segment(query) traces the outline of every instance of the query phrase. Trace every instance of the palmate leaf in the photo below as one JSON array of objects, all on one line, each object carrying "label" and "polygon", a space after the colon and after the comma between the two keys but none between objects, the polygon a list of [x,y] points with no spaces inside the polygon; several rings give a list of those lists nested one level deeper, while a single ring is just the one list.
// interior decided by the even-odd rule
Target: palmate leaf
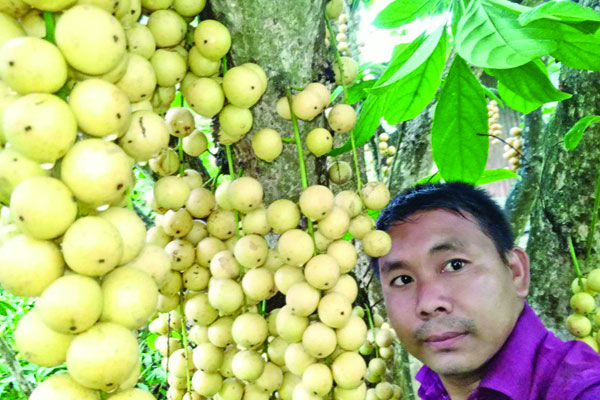
[{"label": "palmate leaf", "polygon": [[557,101],[561,101],[572,97],[572,95],[561,91],[555,88],[549,78],[545,66],[541,61],[537,60],[528,63],[519,67],[507,69],[488,69],[487,72],[497,78],[503,85],[509,91],[518,95],[529,102],[537,104],[536,108],[546,103]]},{"label": "palmate leaf", "polygon": [[557,49],[550,54],[565,65],[571,68],[598,71],[600,71],[600,33],[592,34],[586,34],[571,26],[564,24],[556,24],[561,38]]},{"label": "palmate leaf", "polygon": [[393,125],[405,121],[409,120],[418,116],[434,97],[438,90],[441,82],[441,75],[446,62],[446,50],[447,38],[444,34],[431,55],[423,64],[411,73],[393,85],[388,93],[388,99],[384,113],[384,117],[388,123]]},{"label": "palmate leaf", "polygon": [[525,27],[521,26],[518,21],[518,13],[484,1],[471,1],[468,7],[458,23],[456,40],[458,53],[471,64],[485,68],[496,68],[500,69],[517,67],[543,55],[547,55],[557,49],[558,45],[556,38],[557,33],[553,23],[546,21],[537,21]]},{"label": "palmate leaf", "polygon": [[578,122],[577,121],[574,125],[564,136],[564,145],[567,150],[574,150],[578,145],[581,140],[586,129],[591,125],[595,123],[600,122],[600,116],[592,115],[581,118]]},{"label": "palmate leaf", "polygon": [[[380,123],[382,117],[387,95],[385,94],[378,96],[371,94],[367,98],[363,104],[359,114],[359,117],[355,127],[351,133],[354,134],[356,147],[358,147],[363,145],[372,137]],[[337,156],[351,150],[352,148],[350,137],[342,146],[332,149],[328,155],[331,156]]]},{"label": "palmate leaf", "polygon": [[534,21],[545,18],[557,18],[563,21],[575,22],[592,21],[596,21],[600,22],[600,13],[599,13],[588,7],[584,7],[577,3],[569,1],[551,1],[549,2],[543,3],[525,12],[519,16],[518,20],[522,25],[526,25]]},{"label": "palmate leaf", "polygon": [[489,140],[487,136],[480,135],[487,132],[488,128],[487,117],[487,108],[484,94],[480,84],[463,59],[457,55],[454,60],[438,100],[435,112],[432,129],[432,146],[433,158],[444,181],[461,181],[475,184],[484,171],[488,156]]},{"label": "palmate leaf", "polygon": [[396,28],[414,21],[418,18],[431,12],[440,2],[440,0],[396,0],[391,3],[378,14],[372,24],[378,28],[386,29]]}]

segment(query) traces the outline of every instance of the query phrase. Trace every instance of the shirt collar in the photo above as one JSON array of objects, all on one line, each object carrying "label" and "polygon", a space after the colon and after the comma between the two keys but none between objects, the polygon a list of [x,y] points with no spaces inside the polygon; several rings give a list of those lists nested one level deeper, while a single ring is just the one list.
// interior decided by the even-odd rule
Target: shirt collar
[{"label": "shirt collar", "polygon": [[[525,300],[523,309],[510,335],[500,349],[488,362],[487,371],[478,388],[485,388],[499,392],[514,400],[526,399],[529,393],[530,385],[533,380],[533,363],[538,346],[547,334],[546,328]],[[441,397],[445,391],[439,375],[425,365],[417,373],[415,379],[421,382],[423,395],[435,395]]]}]

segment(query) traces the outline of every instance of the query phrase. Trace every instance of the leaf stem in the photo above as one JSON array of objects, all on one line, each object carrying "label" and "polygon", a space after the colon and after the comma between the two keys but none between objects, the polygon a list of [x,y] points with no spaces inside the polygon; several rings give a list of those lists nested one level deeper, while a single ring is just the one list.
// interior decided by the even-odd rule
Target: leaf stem
[{"label": "leaf stem", "polygon": [[598,216],[598,212],[600,205],[600,170],[596,182],[594,197],[595,196],[591,223],[589,229],[588,236],[586,242],[586,250],[585,267],[589,269],[589,263],[591,255],[592,244],[595,232]]},{"label": "leaf stem", "polygon": [[571,237],[569,234],[567,237],[567,239],[570,253],[573,263],[578,279],[579,286],[583,292],[584,288],[582,280],[582,276],[575,252]]}]

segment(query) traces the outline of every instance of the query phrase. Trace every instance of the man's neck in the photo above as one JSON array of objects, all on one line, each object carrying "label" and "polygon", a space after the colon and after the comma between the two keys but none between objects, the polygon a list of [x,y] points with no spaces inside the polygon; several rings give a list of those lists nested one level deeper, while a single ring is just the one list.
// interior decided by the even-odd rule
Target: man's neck
[{"label": "man's neck", "polygon": [[449,395],[452,400],[465,400],[475,391],[478,386],[480,382],[482,377],[478,376],[476,377],[454,378],[440,377],[443,383],[445,388]]}]

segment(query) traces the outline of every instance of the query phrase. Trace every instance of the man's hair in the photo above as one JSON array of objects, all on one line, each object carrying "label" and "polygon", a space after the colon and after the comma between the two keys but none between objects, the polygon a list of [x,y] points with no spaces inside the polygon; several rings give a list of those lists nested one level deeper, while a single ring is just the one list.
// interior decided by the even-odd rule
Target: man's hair
[{"label": "man's hair", "polygon": [[[377,221],[376,228],[380,230],[386,231],[394,224],[398,222],[406,222],[411,216],[420,211],[424,211],[440,209],[454,212],[466,218],[463,212],[467,212],[473,216],[484,234],[492,240],[504,264],[508,264],[507,254],[514,246],[514,237],[508,219],[497,203],[484,191],[469,184],[458,182],[450,182],[448,183],[422,184],[406,190],[393,199],[381,213]],[[373,258],[372,267],[375,274],[379,277],[378,258]]]}]

